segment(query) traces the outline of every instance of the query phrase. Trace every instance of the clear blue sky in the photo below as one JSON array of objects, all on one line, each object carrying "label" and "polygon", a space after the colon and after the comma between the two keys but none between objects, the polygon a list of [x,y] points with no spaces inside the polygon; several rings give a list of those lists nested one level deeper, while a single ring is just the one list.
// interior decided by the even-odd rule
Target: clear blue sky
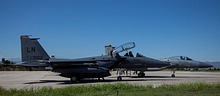
[{"label": "clear blue sky", "polygon": [[133,49],[134,53],[139,52],[145,55],[156,59],[173,56],[180,55],[188,56],[201,61],[220,61],[220,0],[0,0],[0,40],[1,44],[0,51],[0,57],[11,58],[21,57],[20,50],[20,35],[30,35],[41,38],[40,42],[49,55],[56,55],[57,57],[68,58],[72,58],[94,56],[100,55],[104,53],[104,46],[109,44],[118,45],[132,41],[136,42],[136,48]]}]

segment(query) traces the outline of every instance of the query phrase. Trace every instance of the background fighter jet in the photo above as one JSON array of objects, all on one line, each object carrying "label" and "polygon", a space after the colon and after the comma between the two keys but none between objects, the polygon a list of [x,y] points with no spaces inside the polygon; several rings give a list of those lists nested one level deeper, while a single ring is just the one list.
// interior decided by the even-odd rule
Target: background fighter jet
[{"label": "background fighter jet", "polygon": [[[42,67],[51,66],[53,72],[57,72],[60,73],[60,76],[67,77],[73,82],[77,81],[84,78],[102,78],[111,75],[109,71],[113,68],[118,68],[116,67],[125,68],[142,68],[147,66],[154,67],[162,67],[171,65],[169,63],[149,58],[142,58],[132,57],[120,56],[119,53],[120,52],[126,51],[135,47],[135,45],[132,41],[132,43],[125,44],[115,49],[111,49],[110,47],[109,53],[111,55],[97,56],[84,58],[74,59],[62,59],[50,58],[49,56],[43,48],[38,41],[39,38],[29,38],[29,36],[21,36],[21,43],[22,61],[21,66],[29,66]],[[122,76],[118,76],[117,80],[122,80]],[[126,46],[130,44],[133,46]]]},{"label": "background fighter jet", "polygon": [[172,69],[172,73],[171,77],[175,77],[175,68],[206,68],[213,67],[212,65],[202,62],[194,60],[188,57],[184,56],[175,56],[173,57],[165,58],[161,61],[165,61],[170,63],[171,65],[168,67],[166,68],[170,68]]},{"label": "background fighter jet", "polygon": [[[173,57],[165,58],[160,61],[168,62],[170,65],[170,66],[158,68],[159,70],[150,70],[153,71],[159,71],[161,70],[159,69],[163,70],[167,68],[171,68],[172,69],[172,73],[171,77],[175,77],[175,72],[176,68],[205,68],[214,67],[211,65],[203,62],[197,61],[196,61],[188,57],[184,56],[175,56]],[[147,58],[146,56],[139,54],[137,54],[137,57]],[[146,71],[148,71],[147,69]]]}]

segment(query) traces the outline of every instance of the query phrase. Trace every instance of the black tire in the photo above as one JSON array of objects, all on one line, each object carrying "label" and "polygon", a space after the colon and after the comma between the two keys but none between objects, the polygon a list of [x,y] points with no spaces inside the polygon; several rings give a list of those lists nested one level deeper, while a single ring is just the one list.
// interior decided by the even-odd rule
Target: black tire
[{"label": "black tire", "polygon": [[117,79],[117,81],[122,81],[122,77],[120,76],[118,76]]},{"label": "black tire", "polygon": [[74,76],[70,78],[71,83],[73,83],[77,82],[78,78]]},{"label": "black tire", "polygon": [[142,73],[142,77],[145,77],[145,73]]},{"label": "black tire", "polygon": [[172,74],[171,77],[175,77],[175,74]]},{"label": "black tire", "polygon": [[140,73],[138,73],[138,77],[141,77],[143,75]]},{"label": "black tire", "polygon": [[138,73],[138,77],[145,77],[145,73]]}]

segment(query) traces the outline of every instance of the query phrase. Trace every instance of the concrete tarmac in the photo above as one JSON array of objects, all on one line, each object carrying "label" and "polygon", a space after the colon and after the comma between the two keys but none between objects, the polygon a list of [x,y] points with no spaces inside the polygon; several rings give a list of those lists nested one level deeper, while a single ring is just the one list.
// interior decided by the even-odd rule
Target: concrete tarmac
[{"label": "concrete tarmac", "polygon": [[122,81],[118,81],[116,80],[117,76],[115,70],[113,73],[112,71],[112,76],[106,77],[105,76],[105,80],[92,79],[85,79],[80,82],[74,84],[70,83],[70,79],[62,77],[57,73],[52,72],[48,71],[0,71],[0,86],[7,89],[13,88],[20,89],[34,88],[43,87],[49,87],[58,88],[68,86],[86,85],[97,84],[107,84],[118,83],[118,82],[122,83],[126,83],[142,85],[148,85],[159,86],[162,84],[169,84],[190,83],[202,82],[211,83],[220,83],[220,72],[197,72],[181,71],[177,71],[176,73],[176,77],[174,78],[170,77],[171,73],[170,71],[161,71],[145,72],[146,76],[147,77],[140,77],[142,78],[137,77],[137,75],[132,73],[127,76],[125,75],[121,75],[123,76],[123,80]]}]

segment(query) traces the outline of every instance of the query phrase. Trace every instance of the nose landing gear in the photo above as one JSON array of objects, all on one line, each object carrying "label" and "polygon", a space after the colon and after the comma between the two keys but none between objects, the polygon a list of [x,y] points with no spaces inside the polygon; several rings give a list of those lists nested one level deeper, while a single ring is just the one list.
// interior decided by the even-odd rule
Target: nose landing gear
[{"label": "nose landing gear", "polygon": [[170,73],[172,73],[171,77],[175,77],[175,73],[176,69],[175,68],[171,70],[173,71]]}]

